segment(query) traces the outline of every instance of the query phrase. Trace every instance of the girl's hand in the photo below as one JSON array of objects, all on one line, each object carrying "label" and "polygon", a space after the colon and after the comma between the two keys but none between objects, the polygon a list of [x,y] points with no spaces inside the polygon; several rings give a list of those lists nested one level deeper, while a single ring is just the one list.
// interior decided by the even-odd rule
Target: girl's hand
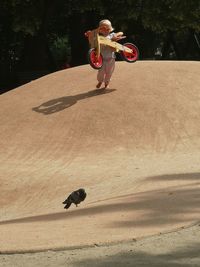
[{"label": "girl's hand", "polygon": [[91,31],[89,30],[83,34],[87,37],[89,37],[89,36],[91,33]]},{"label": "girl's hand", "polygon": [[117,32],[119,33],[114,33],[116,34],[112,37],[112,41],[117,41],[125,38],[127,37],[123,35],[123,32]]}]

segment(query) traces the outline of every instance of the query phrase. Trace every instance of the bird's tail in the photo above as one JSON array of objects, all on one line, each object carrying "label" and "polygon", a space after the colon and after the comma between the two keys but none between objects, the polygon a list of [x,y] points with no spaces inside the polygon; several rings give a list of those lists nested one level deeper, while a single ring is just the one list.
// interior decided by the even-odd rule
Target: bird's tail
[{"label": "bird's tail", "polygon": [[66,204],[69,202],[72,202],[70,201],[70,197],[69,197],[66,199],[61,203]]},{"label": "bird's tail", "polygon": [[63,203],[67,205],[64,206],[64,209],[68,209],[71,205],[72,204],[70,201]]}]

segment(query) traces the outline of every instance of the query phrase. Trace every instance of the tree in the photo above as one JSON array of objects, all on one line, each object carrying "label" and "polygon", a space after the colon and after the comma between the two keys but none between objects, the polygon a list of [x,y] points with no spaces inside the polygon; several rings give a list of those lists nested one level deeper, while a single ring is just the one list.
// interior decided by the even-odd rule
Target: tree
[{"label": "tree", "polygon": [[[178,59],[185,58],[185,53],[187,44],[181,48],[177,43],[175,39],[179,34],[184,32],[186,36],[190,31],[195,32],[200,32],[200,23],[199,25],[200,17],[200,4],[199,0],[193,0],[189,1],[185,0],[155,0],[153,1],[143,1],[142,23],[145,28],[150,28],[152,31],[158,33],[161,37],[162,35],[164,40],[163,53],[163,57],[165,58],[171,46],[172,46],[175,52]],[[191,41],[191,34],[189,37]],[[197,48],[199,50],[198,45]]]}]

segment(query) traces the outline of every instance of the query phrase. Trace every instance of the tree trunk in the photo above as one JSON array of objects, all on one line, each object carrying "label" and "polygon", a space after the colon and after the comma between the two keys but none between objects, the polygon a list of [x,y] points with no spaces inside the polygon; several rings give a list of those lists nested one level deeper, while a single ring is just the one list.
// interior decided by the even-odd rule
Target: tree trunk
[{"label": "tree trunk", "polygon": [[50,72],[55,71],[56,69],[56,65],[49,47],[47,35],[47,28],[48,22],[51,17],[52,12],[54,12],[54,8],[57,3],[56,1],[52,1],[48,3],[48,1],[44,0],[38,2],[39,6],[38,6],[42,11],[41,26],[36,35],[32,36],[31,35],[27,36],[27,37],[24,42],[24,48],[22,54],[21,63],[20,61],[21,70],[31,71],[38,70],[46,70]]},{"label": "tree trunk", "polygon": [[180,52],[174,37],[174,32],[173,32],[169,30],[167,33],[167,37],[164,44],[162,51],[162,59],[166,59],[170,57],[169,52],[171,46],[171,44],[173,48],[175,53],[178,60],[182,59],[181,58]]}]

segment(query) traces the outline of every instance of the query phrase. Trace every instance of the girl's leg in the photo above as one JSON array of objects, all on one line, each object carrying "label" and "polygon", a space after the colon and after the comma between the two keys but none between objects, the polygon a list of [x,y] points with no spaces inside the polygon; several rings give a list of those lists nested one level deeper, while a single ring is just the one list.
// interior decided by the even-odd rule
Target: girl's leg
[{"label": "girl's leg", "polygon": [[103,64],[102,68],[98,70],[97,77],[98,85],[97,83],[96,88],[100,88],[102,83],[103,83],[105,74],[105,64]]},{"label": "girl's leg", "polygon": [[105,84],[105,88],[109,88],[108,87],[110,80],[115,68],[115,60],[113,57],[112,59],[106,62],[105,71],[105,78],[104,80]]}]

